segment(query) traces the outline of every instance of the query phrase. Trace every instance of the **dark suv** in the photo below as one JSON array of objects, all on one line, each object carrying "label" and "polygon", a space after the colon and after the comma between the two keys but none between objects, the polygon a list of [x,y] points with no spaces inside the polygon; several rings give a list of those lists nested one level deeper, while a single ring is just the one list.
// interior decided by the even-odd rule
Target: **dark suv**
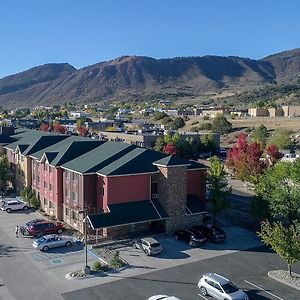
[{"label": "dark suv", "polygon": [[202,234],[206,237],[207,241],[212,242],[224,242],[226,239],[226,235],[225,233],[219,226],[210,224],[201,224],[203,225],[194,226],[193,229]]},{"label": "dark suv", "polygon": [[174,236],[176,240],[182,240],[186,242],[189,246],[197,246],[206,242],[206,239],[204,235],[195,230],[191,228],[189,229],[178,230],[174,232]]},{"label": "dark suv", "polygon": [[63,232],[64,228],[63,229],[63,224],[58,222],[54,223],[54,222],[47,221],[33,220],[33,222],[28,222],[24,227],[29,234],[30,235],[35,237],[39,237],[44,235],[56,233],[60,234]]}]

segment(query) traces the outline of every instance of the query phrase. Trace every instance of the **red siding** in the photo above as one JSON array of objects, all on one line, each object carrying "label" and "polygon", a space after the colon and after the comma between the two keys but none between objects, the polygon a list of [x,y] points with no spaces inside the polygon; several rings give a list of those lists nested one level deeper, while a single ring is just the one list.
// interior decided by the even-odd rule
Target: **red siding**
[{"label": "red siding", "polygon": [[[150,198],[150,175],[146,174],[146,175],[123,176],[102,178],[102,183],[104,183],[104,197],[99,197],[98,200],[99,206],[102,201],[102,207],[105,211],[108,204],[127,202],[146,200]],[[97,180],[100,188],[101,178]],[[97,194],[99,193],[99,188]]]},{"label": "red siding", "polygon": [[196,195],[204,202],[206,198],[206,170],[191,170],[187,172],[187,194],[190,195],[194,194]]}]

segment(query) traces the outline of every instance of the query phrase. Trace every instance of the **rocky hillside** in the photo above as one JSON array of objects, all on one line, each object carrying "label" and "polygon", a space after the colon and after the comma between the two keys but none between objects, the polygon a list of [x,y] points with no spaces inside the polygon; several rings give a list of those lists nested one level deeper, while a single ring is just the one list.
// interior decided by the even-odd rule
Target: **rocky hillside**
[{"label": "rocky hillside", "polygon": [[78,103],[91,102],[106,99],[129,99],[136,98],[141,99],[147,97],[194,97],[208,93],[227,90],[234,91],[246,91],[266,86],[288,83],[298,82],[300,78],[300,48],[266,57],[260,60],[255,60],[233,56],[227,57],[212,56],[196,57],[185,57],[165,59],[154,59],[149,57],[129,56],[124,56],[110,61],[98,63],[78,70],[68,64],[48,64],[30,69],[26,71],[0,79],[0,106],[5,107],[11,107],[46,105],[68,101]]}]

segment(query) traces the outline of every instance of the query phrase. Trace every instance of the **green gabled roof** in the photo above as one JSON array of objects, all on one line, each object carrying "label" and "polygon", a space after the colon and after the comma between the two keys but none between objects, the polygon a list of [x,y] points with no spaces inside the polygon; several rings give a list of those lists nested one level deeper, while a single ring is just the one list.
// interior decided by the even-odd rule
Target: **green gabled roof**
[{"label": "green gabled roof", "polygon": [[4,133],[1,133],[0,136],[0,144],[8,144],[12,143],[16,141],[17,140],[12,137]]},{"label": "green gabled roof", "polygon": [[166,167],[181,166],[189,166],[190,164],[190,162],[186,160],[178,158],[172,155],[167,156],[159,160],[153,162],[154,165],[162,166]]},{"label": "green gabled roof", "polygon": [[186,214],[190,215],[195,214],[200,214],[207,213],[207,210],[204,204],[205,203],[205,199],[204,198],[202,202],[197,195],[188,195],[186,201]]},{"label": "green gabled roof", "polygon": [[22,155],[24,152],[25,150],[26,152],[26,150],[29,146],[30,145],[26,145],[20,144],[21,145],[17,145],[17,146],[19,149]]},{"label": "green gabled roof", "polygon": [[14,135],[11,137],[18,139],[18,140],[4,147],[15,151],[17,146],[21,144],[26,145],[32,145],[43,136],[57,136],[57,134],[51,133],[46,132],[38,130],[28,130],[24,132],[16,135]]},{"label": "green gabled roof", "polygon": [[46,148],[51,145],[53,145],[67,138],[69,136],[61,135],[48,135],[44,136],[41,136],[37,141],[32,143],[23,154],[24,155],[29,155],[38,151]]},{"label": "green gabled roof", "polygon": [[150,173],[157,172],[157,168],[151,163],[165,155],[162,153],[158,152],[144,148],[136,147],[125,155],[114,161],[108,165],[103,168],[98,170],[97,173],[103,175],[108,176],[112,176],[132,174]]},{"label": "green gabled roof", "polygon": [[66,163],[75,158],[79,157],[84,154],[87,153],[100,145],[104,143],[104,141],[94,140],[84,140],[80,141],[73,141],[68,148],[64,153],[60,152],[52,162],[51,164],[56,166],[60,166]]},{"label": "green gabled roof", "polygon": [[47,159],[49,163],[50,165],[51,163],[55,158],[58,154],[58,152],[48,152],[44,153],[44,154]]},{"label": "green gabled roof", "polygon": [[40,161],[44,153],[55,153],[55,156],[51,155],[51,164],[57,166],[58,166],[83,154],[100,145],[104,141],[94,140],[87,138],[76,136],[66,136],[68,137],[59,142],[55,144],[36,152],[30,155]]},{"label": "green gabled roof", "polygon": [[106,141],[96,148],[62,165],[62,167],[81,173],[81,174],[86,173],[96,173],[100,169],[111,163],[116,160],[120,157],[126,155],[126,153],[131,151],[136,146],[118,142],[114,142]]},{"label": "green gabled roof", "polygon": [[110,212],[106,213],[96,214],[92,214],[88,215],[89,221],[93,229],[98,229],[126,225],[137,223],[154,221],[155,220],[161,220],[165,219],[169,217],[160,204],[157,200],[146,200],[142,201],[136,201],[127,203],[113,204],[108,206]]}]

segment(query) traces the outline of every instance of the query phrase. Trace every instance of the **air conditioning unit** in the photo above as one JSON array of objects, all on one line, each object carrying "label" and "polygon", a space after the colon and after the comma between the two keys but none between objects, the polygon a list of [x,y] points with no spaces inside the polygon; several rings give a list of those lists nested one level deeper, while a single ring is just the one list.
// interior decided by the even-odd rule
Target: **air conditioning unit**
[{"label": "air conditioning unit", "polygon": [[152,199],[157,199],[158,197],[158,195],[156,194],[152,194]]}]

